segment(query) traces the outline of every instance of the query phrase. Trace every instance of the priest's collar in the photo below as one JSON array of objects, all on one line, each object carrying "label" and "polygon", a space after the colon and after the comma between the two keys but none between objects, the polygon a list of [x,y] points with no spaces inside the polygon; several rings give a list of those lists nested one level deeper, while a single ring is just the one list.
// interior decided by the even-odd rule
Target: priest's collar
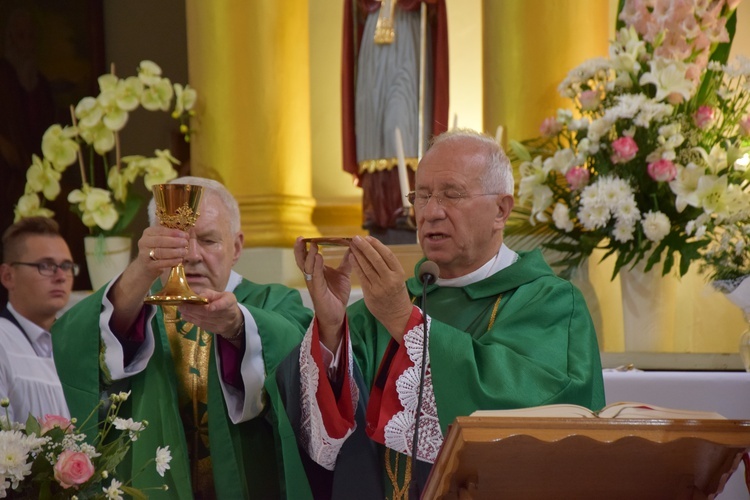
[{"label": "priest's collar", "polygon": [[508,248],[503,242],[497,254],[480,268],[466,275],[460,277],[444,279],[438,277],[437,285],[444,287],[464,287],[483,280],[516,262],[519,254]]}]

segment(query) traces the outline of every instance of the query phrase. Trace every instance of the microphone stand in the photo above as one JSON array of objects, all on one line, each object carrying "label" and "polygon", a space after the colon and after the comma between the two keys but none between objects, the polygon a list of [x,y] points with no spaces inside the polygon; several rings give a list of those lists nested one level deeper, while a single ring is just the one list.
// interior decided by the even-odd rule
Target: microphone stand
[{"label": "microphone stand", "polygon": [[423,348],[418,396],[414,423],[415,427],[413,436],[411,458],[412,456],[412,475],[409,487],[409,493],[408,498],[411,500],[417,500],[420,496],[419,486],[417,476],[417,458],[418,446],[419,426],[423,396],[424,385],[426,374],[426,363],[428,344],[427,301],[427,286],[434,281],[435,276],[427,272],[422,278],[423,286],[422,302],[423,320]]}]

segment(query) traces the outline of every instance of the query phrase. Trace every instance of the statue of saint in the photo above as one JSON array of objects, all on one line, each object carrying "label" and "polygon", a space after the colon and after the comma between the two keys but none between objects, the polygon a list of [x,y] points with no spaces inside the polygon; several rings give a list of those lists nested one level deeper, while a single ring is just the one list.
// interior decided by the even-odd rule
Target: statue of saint
[{"label": "statue of saint", "polygon": [[[344,170],[352,174],[363,191],[363,226],[370,234],[387,243],[416,243],[414,229],[404,208],[409,203],[402,197],[397,166],[396,127],[400,130],[410,186],[420,155],[425,151],[432,136],[448,129],[448,58],[446,0],[344,0],[344,30],[342,68],[342,121]],[[424,37],[424,87],[420,90],[421,19],[423,3],[427,5]]]}]

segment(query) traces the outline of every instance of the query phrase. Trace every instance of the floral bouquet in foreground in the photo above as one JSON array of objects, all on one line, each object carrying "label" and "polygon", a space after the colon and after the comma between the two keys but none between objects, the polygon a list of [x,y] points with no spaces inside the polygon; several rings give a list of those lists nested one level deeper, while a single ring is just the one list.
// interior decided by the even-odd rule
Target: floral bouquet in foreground
[{"label": "floral bouquet in foreground", "polygon": [[44,206],[45,200],[55,200],[61,191],[60,180],[71,165],[77,162],[80,187],[67,194],[68,202],[93,235],[121,235],[137,213],[142,200],[128,188],[138,178],[143,176],[146,188],[169,181],[178,175],[173,166],[179,163],[168,150],[157,150],[154,157],[134,156],[121,157],[120,132],[127,123],[129,114],[141,106],[148,111],[171,111],[172,117],[180,121],[180,131],[188,141],[190,130],[187,124],[196,100],[196,92],[187,85],[172,84],[169,79],[161,76],[161,67],[150,61],[142,61],[138,68],[138,75],[120,79],[113,72],[99,77],[100,94],[96,97],[85,97],[71,110],[72,126],[56,124],[49,127],[42,138],[42,159],[35,155],[28,170],[25,192],[16,205],[15,220],[29,216],[53,217],[54,213]]},{"label": "floral bouquet in foreground", "polygon": [[[571,99],[575,111],[559,110],[556,117],[543,121],[540,138],[511,144],[520,171],[519,206],[508,234],[542,234],[545,246],[563,253],[559,263],[569,271],[582,263],[596,249],[605,249],[605,257],[616,255],[613,278],[621,268],[645,260],[645,271],[662,262],[661,273],[666,275],[677,263],[682,276],[693,262],[702,260],[707,267],[727,256],[730,240],[746,242],[750,213],[748,150],[750,127],[750,61],[740,58],[735,64],[726,64],[736,17],[737,0],[623,0],[619,18],[621,26],[609,49],[609,58],[590,59],[571,71],[559,87],[560,94]],[[743,245],[730,248],[741,259]]]},{"label": "floral bouquet in foreground", "polygon": [[[117,417],[121,404],[129,397],[129,392],[110,395],[109,401],[101,401],[88,418],[93,418],[105,403],[109,404],[106,418],[95,437],[89,440],[85,434],[76,431],[76,422],[59,416],[48,415],[41,419],[30,416],[25,424],[9,422],[6,414],[0,417],[0,499],[10,495],[14,498],[44,499],[63,498],[74,498],[123,499],[123,493],[138,499],[148,498],[144,492],[129,485],[133,478],[117,478],[116,469],[127,453],[132,442],[146,429],[147,423]],[[171,456],[168,447],[158,447],[154,459],[143,465],[141,471],[153,463],[161,477],[170,466]],[[10,402],[6,399],[0,402],[0,406],[7,408]],[[154,489],[161,489],[167,486],[154,485]],[[85,421],[80,428],[87,426]]]}]

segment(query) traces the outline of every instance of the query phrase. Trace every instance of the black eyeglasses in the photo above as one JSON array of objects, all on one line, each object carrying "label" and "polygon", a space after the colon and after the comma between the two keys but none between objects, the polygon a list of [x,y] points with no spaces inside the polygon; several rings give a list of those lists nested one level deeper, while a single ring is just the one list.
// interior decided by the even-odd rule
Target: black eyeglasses
[{"label": "black eyeglasses", "polygon": [[495,196],[500,193],[490,193],[468,194],[450,189],[434,193],[418,192],[412,191],[408,193],[407,200],[415,207],[423,208],[429,203],[430,199],[434,197],[440,206],[447,207],[453,207],[459,204],[464,198],[472,198],[482,196]]},{"label": "black eyeglasses", "polygon": [[11,265],[15,266],[19,265],[36,267],[40,275],[45,276],[54,276],[59,268],[64,272],[74,276],[78,276],[80,269],[77,263],[66,261],[59,264],[52,262],[42,261],[42,262],[33,263],[23,262],[12,262]]}]

